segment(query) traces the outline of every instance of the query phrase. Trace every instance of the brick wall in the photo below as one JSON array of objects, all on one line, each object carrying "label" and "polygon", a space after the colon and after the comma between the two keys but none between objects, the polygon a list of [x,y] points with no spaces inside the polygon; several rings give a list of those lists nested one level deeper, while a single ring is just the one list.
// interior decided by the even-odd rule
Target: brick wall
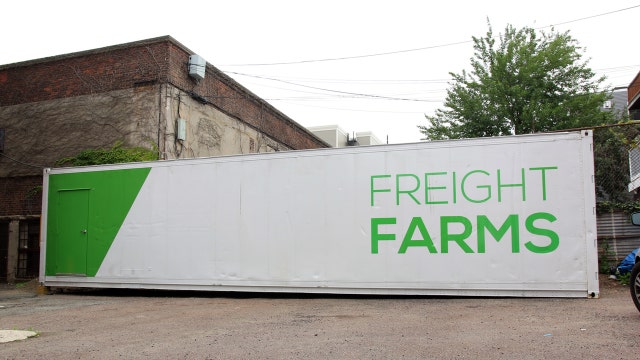
[{"label": "brick wall", "polygon": [[627,90],[628,102],[632,102],[635,98],[636,100],[640,95],[640,71],[629,85]]},{"label": "brick wall", "polygon": [[132,88],[135,84],[155,81],[159,81],[166,72],[167,63],[161,60],[167,57],[167,43],[161,43],[143,44],[139,46],[106,48],[110,51],[99,50],[36,60],[10,65],[0,66],[0,106],[5,106],[70,97],[122,89]]},{"label": "brick wall", "polygon": [[158,38],[66,55],[0,66],[0,107],[132,88],[137,86],[168,82],[187,92],[194,93],[219,110],[242,121],[293,149],[300,149],[326,147],[324,143],[312,135],[304,128],[212,66],[208,64],[205,79],[198,82],[188,76],[187,65],[189,56],[192,52],[170,37]]},{"label": "brick wall", "polygon": [[37,215],[41,214],[42,199],[42,193],[41,189],[42,183],[42,176],[31,176],[27,177],[0,177],[0,217],[4,216],[25,215]]}]

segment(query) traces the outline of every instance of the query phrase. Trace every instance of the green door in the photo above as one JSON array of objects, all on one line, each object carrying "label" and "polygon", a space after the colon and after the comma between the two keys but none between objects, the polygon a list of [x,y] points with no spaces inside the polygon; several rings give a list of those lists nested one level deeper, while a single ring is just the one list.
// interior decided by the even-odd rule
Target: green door
[{"label": "green door", "polygon": [[56,267],[55,271],[56,275],[87,275],[87,267],[88,224],[89,202],[89,189],[74,189],[70,190],[58,190],[57,212],[58,216],[57,227],[57,241],[55,244],[55,261]]}]

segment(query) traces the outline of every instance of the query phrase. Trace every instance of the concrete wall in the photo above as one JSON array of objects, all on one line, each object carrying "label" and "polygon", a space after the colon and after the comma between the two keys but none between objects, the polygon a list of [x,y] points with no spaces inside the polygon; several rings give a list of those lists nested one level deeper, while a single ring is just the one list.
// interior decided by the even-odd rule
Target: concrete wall
[{"label": "concrete wall", "polygon": [[[57,159],[75,155],[83,150],[91,148],[112,147],[117,141],[121,141],[127,146],[144,146],[151,149],[158,140],[158,85],[142,90],[138,88],[114,91],[92,95],[87,95],[0,107],[0,127],[5,128],[5,154],[19,161],[12,161],[4,157],[0,157],[0,177],[15,176],[42,175],[42,167],[52,167]],[[24,163],[35,165],[27,167]]]},{"label": "concrete wall", "polygon": [[[5,154],[18,161],[0,157],[0,177],[42,175],[42,167],[51,167],[59,159],[75,155],[83,150],[91,148],[108,148],[120,141],[126,146],[139,146],[151,149],[157,147],[162,159],[186,158],[287,150],[291,148],[242,121],[226,114],[212,106],[198,102],[186,93],[170,85],[153,85],[97,94],[0,107],[0,126],[5,129]],[[186,119],[187,137],[185,141],[176,141],[176,123],[178,118]]]},{"label": "concrete wall", "polygon": [[[233,154],[240,154],[290,150],[290,147],[259,131],[249,124],[194,99],[188,94],[174,87],[169,87],[167,93],[168,99],[164,115],[167,119],[164,143],[165,158],[170,159],[215,156]],[[186,124],[186,140],[176,140],[178,119],[183,119]]]}]

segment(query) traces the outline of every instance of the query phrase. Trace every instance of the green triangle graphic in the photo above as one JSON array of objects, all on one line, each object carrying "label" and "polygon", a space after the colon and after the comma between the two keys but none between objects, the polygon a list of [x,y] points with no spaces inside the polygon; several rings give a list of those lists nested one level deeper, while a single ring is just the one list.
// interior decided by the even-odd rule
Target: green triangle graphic
[{"label": "green triangle graphic", "polygon": [[63,275],[80,275],[92,277],[96,274],[144,183],[151,169],[146,167],[145,168],[127,169],[58,174],[49,175],[46,258],[45,273],[48,276]]}]

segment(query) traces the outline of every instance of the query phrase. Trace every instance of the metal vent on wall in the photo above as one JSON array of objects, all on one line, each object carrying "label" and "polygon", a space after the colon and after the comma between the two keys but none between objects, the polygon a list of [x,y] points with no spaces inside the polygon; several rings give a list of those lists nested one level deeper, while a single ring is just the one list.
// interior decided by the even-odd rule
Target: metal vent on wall
[{"label": "metal vent on wall", "polygon": [[189,56],[189,62],[188,66],[189,72],[189,76],[197,80],[201,80],[205,78],[206,63],[205,59],[198,55],[194,54],[194,55]]},{"label": "metal vent on wall", "polygon": [[177,122],[177,140],[185,141],[186,139],[186,120],[178,117]]}]

